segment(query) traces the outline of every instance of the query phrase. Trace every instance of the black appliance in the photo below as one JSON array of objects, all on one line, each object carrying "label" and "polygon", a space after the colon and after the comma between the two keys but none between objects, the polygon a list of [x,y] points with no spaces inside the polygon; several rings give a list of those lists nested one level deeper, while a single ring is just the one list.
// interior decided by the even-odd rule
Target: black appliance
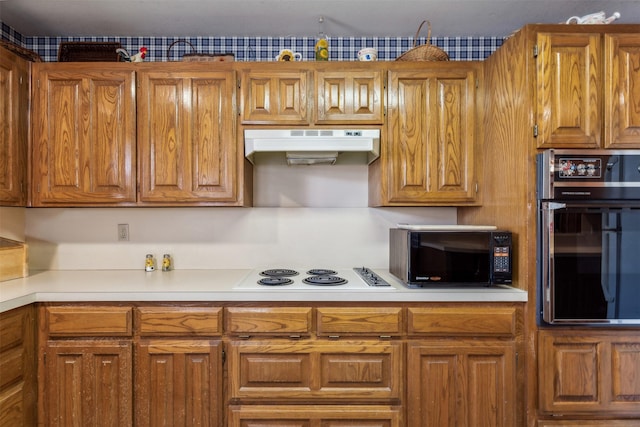
[{"label": "black appliance", "polygon": [[510,284],[512,280],[512,235],[509,231],[487,230],[455,230],[414,230],[399,228],[390,229],[390,272],[410,288],[470,286],[486,286],[498,284]]},{"label": "black appliance", "polygon": [[540,323],[573,325],[594,324],[640,324],[640,150],[566,150],[552,149],[539,154],[537,160],[537,188],[539,215],[538,226],[538,278]]}]

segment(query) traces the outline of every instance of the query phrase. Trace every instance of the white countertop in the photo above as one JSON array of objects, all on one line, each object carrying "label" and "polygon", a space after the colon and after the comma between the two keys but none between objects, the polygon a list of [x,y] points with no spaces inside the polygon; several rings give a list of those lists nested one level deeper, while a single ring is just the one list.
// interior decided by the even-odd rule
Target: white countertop
[{"label": "white countertop", "polygon": [[392,285],[394,289],[381,291],[372,290],[342,291],[337,288],[328,289],[292,290],[266,288],[262,290],[253,290],[234,289],[238,284],[250,274],[252,270],[236,269],[231,270],[215,269],[211,270],[183,270],[146,272],[142,270],[58,270],[31,272],[29,277],[0,282],[0,312],[2,312],[34,302],[169,301],[196,301],[237,302],[252,301],[259,302],[282,301],[383,302],[527,302],[527,293],[523,290],[505,286],[471,288],[421,289],[408,289],[386,271],[373,269]]}]

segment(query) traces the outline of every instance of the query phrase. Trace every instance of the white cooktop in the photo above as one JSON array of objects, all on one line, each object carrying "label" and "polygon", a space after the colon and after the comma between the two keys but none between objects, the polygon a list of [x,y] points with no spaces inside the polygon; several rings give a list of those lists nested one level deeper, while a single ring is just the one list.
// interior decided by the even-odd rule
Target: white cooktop
[{"label": "white cooktop", "polygon": [[360,271],[364,270],[364,274],[368,275],[372,273],[376,277],[380,279],[376,285],[370,285],[353,269],[326,269],[335,272],[332,276],[337,276],[346,280],[346,283],[333,285],[327,284],[316,285],[304,283],[304,279],[313,276],[307,272],[318,267],[301,268],[297,268],[282,267],[282,269],[291,270],[298,272],[298,274],[293,276],[285,276],[292,281],[292,283],[283,285],[264,285],[257,282],[266,277],[260,274],[260,273],[273,267],[254,269],[237,285],[232,289],[237,290],[247,290],[276,291],[303,290],[313,292],[320,292],[330,290],[331,292],[338,291],[383,291],[395,290],[395,288],[387,283],[373,270],[362,267],[356,268]]}]

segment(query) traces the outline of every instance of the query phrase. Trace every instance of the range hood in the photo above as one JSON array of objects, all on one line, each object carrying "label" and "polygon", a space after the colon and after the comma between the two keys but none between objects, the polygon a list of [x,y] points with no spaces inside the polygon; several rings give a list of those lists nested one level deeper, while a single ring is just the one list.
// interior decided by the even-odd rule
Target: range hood
[{"label": "range hood", "polygon": [[245,129],[244,133],[245,157],[254,164],[254,154],[262,152],[281,152],[286,154],[288,164],[334,164],[339,154],[343,152],[362,152],[367,153],[367,163],[369,164],[379,157],[380,147],[380,129],[375,129]]}]

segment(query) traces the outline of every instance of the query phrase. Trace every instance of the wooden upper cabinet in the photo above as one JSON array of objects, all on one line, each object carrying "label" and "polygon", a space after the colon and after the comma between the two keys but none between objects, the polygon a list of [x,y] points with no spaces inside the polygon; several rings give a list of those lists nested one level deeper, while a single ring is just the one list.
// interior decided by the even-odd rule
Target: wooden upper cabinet
[{"label": "wooden upper cabinet", "polygon": [[640,148],[640,110],[637,106],[640,102],[640,34],[605,34],[604,38],[605,60],[605,88],[604,97],[606,101],[604,110],[605,118],[605,133],[604,148]]},{"label": "wooden upper cabinet", "polygon": [[27,206],[27,168],[29,96],[30,87],[29,64],[26,60],[7,50],[0,48],[0,123],[3,123],[0,127],[0,206]]},{"label": "wooden upper cabinet", "polygon": [[338,71],[320,70],[316,71],[315,75],[317,95],[316,100],[317,124],[326,124],[356,122],[360,124],[380,124],[384,121],[383,112],[383,74],[381,70],[355,70],[343,69]]},{"label": "wooden upper cabinet", "polygon": [[125,64],[103,64],[99,67],[82,63],[35,63],[33,67],[34,80],[33,111],[33,143],[32,156],[33,178],[32,205],[40,206],[98,205],[132,203],[136,202],[135,181],[135,72]]},{"label": "wooden upper cabinet", "polygon": [[284,63],[266,64],[241,70],[241,123],[245,125],[270,124],[277,125],[312,125],[339,124],[352,125],[382,124],[384,120],[383,107],[384,84],[382,68],[374,65],[348,64],[338,70],[331,64],[308,63]]},{"label": "wooden upper cabinet", "polygon": [[471,64],[446,64],[442,67],[435,67],[391,70],[389,76],[388,105],[388,135],[381,151],[381,195],[376,205],[436,205],[469,204],[475,202],[476,188],[474,165],[474,155],[476,139],[476,84],[478,68]]},{"label": "wooden upper cabinet", "polygon": [[290,68],[285,64],[276,64],[276,68],[265,64],[257,69],[247,69],[242,71],[241,78],[242,124],[308,124],[310,119],[310,112],[308,86],[310,81],[309,72],[306,68]]},{"label": "wooden upper cabinet", "polygon": [[536,66],[537,104],[537,147],[542,148],[640,148],[640,112],[637,107],[640,100],[640,36],[636,33],[543,33],[537,35],[538,56]]},{"label": "wooden upper cabinet", "polygon": [[538,132],[537,141],[538,147],[596,148],[601,146],[602,106],[602,56],[601,35],[597,33],[538,33],[537,38],[538,55],[537,60],[537,118]]},{"label": "wooden upper cabinet", "polygon": [[235,73],[229,68],[216,67],[216,72],[197,63],[192,69],[186,69],[182,63],[180,68],[171,69],[166,65],[138,73],[138,145],[140,185],[139,200],[142,204],[234,204],[238,201],[237,170],[237,151],[235,133]]}]

